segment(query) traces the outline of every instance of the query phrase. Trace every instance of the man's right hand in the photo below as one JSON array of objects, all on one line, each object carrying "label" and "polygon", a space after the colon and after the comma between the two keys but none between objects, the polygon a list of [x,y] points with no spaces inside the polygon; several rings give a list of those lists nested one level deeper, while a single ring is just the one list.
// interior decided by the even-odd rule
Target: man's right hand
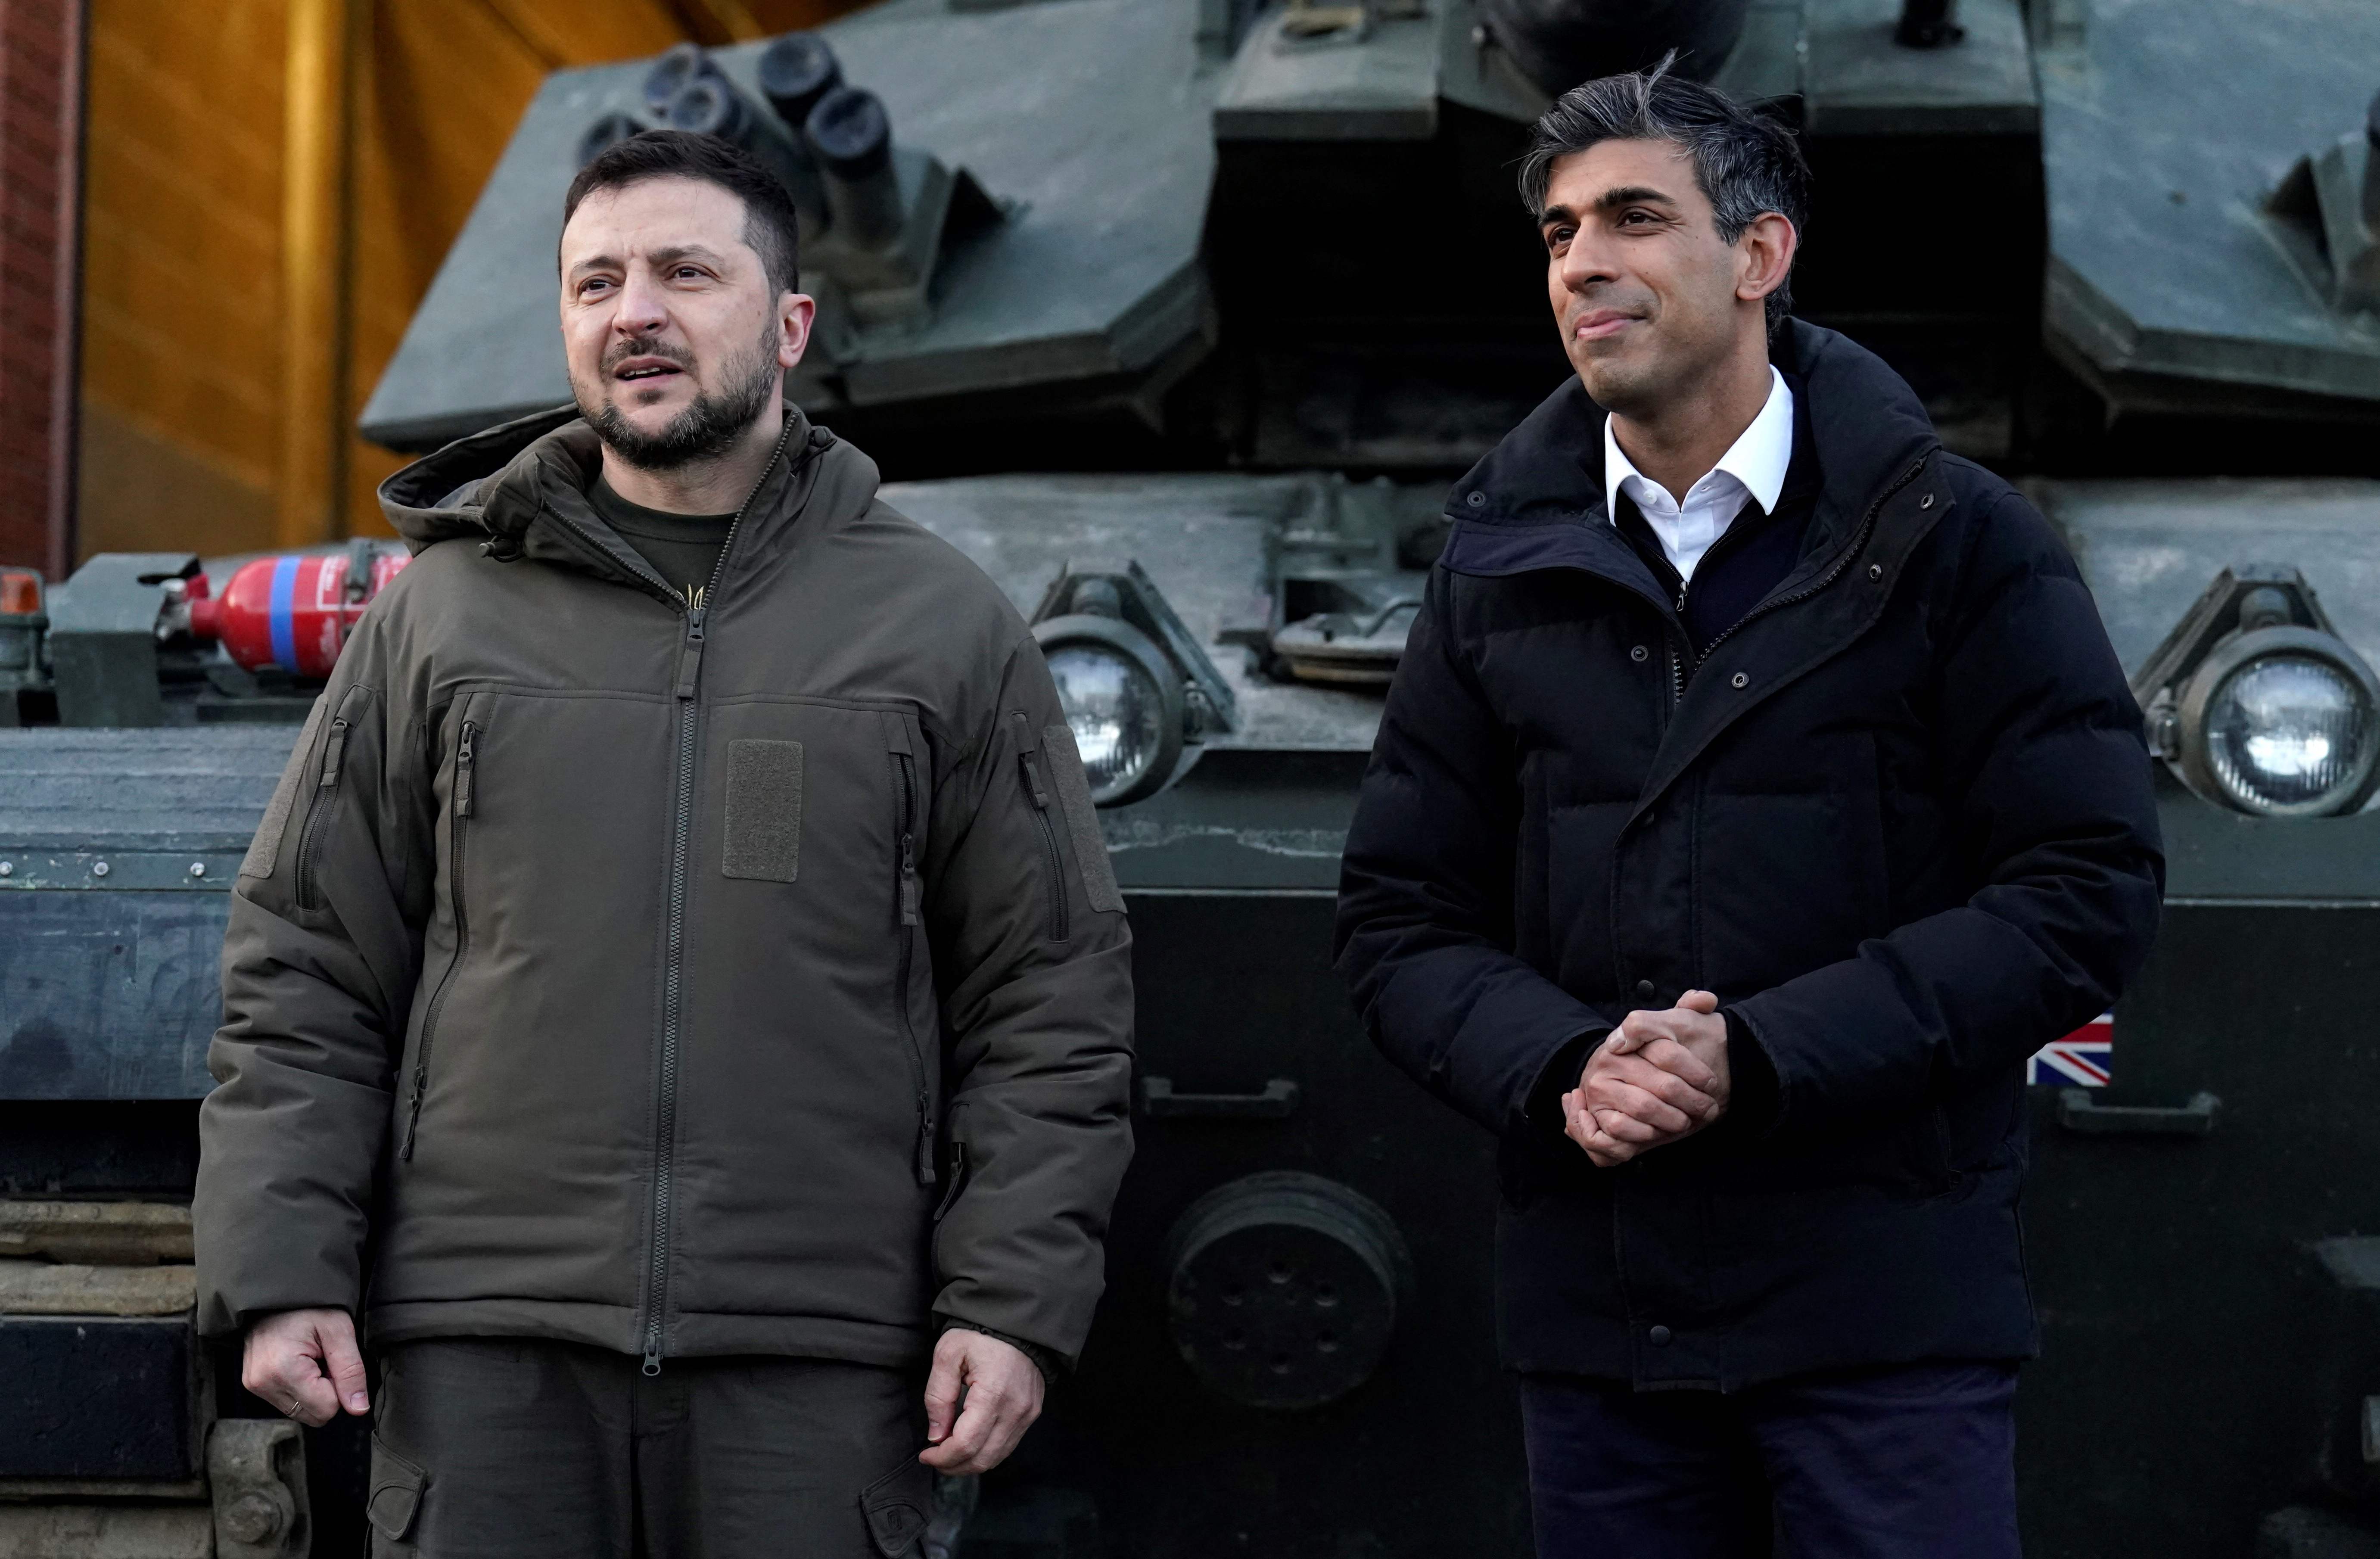
[{"label": "man's right hand", "polygon": [[[1642,1010],[1633,1013],[1590,1054],[1576,1090],[1562,1098],[1566,1132],[1598,1167],[1614,1167],[1644,1151],[1701,1130],[1725,1111],[1730,1090],[1725,1067],[1724,1026],[1714,1018],[1718,999],[1708,992],[1690,991],[1669,1011]],[[1695,1051],[1710,1049],[1709,1036],[1701,1031],[1716,1028],[1719,1048],[1706,1057]]]},{"label": "man's right hand", "polygon": [[327,1424],[342,1410],[359,1417],[369,1411],[366,1375],[351,1316],[342,1309],[307,1309],[276,1312],[255,1323],[245,1340],[241,1381],[247,1390],[293,1419],[311,1428]]}]

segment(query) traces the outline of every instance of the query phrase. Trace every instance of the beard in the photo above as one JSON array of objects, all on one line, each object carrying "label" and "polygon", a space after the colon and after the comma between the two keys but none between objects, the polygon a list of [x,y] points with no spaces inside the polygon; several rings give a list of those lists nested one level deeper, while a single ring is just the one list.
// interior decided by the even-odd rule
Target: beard
[{"label": "beard", "polygon": [[583,391],[575,396],[579,410],[598,437],[628,466],[647,471],[674,470],[718,458],[727,453],[757,421],[776,390],[778,334],[773,319],[749,351],[722,364],[723,389],[716,394],[702,392],[659,430],[649,433],[631,424],[613,396],[610,365],[634,356],[660,356],[685,366],[685,356],[651,338],[632,338],[615,343],[603,356],[601,400],[591,408]]}]

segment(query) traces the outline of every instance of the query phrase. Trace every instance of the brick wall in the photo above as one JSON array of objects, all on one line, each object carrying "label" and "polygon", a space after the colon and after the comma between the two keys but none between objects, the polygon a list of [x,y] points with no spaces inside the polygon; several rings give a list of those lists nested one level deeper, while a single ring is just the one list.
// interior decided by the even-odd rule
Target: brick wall
[{"label": "brick wall", "polygon": [[30,565],[60,578],[73,554],[72,459],[76,392],[83,14],[79,0],[0,0],[0,300],[7,368],[0,376],[0,562]]},{"label": "brick wall", "polygon": [[77,504],[78,551],[239,549],[271,544],[280,419],[282,142],[285,40],[283,0],[90,0],[84,205],[81,437]]},{"label": "brick wall", "polygon": [[[287,0],[90,0],[89,139],[81,317],[84,343],[79,551],[187,549],[212,554],[274,545],[286,419],[343,417],[350,427],[529,99],[548,70],[659,52],[688,35],[708,43],[811,25],[850,7],[851,0],[358,0],[346,327],[346,359],[334,387],[345,407],[292,405],[286,371],[283,265]],[[401,458],[351,437],[333,529],[382,532],[372,490]],[[0,526],[16,512],[0,489]]]}]

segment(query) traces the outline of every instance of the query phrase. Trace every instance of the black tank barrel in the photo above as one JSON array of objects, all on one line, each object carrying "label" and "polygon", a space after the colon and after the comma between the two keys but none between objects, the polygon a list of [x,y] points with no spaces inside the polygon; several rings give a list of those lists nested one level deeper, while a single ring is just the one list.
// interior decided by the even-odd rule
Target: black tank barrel
[{"label": "black tank barrel", "polygon": [[809,116],[820,99],[844,82],[839,62],[825,38],[812,32],[792,32],[775,39],[761,52],[756,70],[760,91],[791,133],[799,138]]},{"label": "black tank barrel", "polygon": [[805,152],[771,115],[757,106],[723,75],[705,75],[688,80],[670,102],[666,123],[673,128],[722,137],[749,152],[784,184],[808,230],[817,231],[828,221],[828,201],[816,168]]},{"label": "black tank barrel", "polygon": [[643,94],[649,114],[654,120],[665,122],[671,104],[684,88],[693,81],[704,78],[725,79],[719,67],[700,45],[689,43],[674,46],[659,57],[648,72],[643,84]]},{"label": "black tank barrel", "polygon": [[904,213],[892,156],[892,136],[888,115],[878,96],[862,89],[840,86],[820,98],[805,124],[806,140],[824,176],[828,199],[836,228],[867,244],[883,244],[900,232]]},{"label": "black tank barrel", "polygon": [[593,122],[581,136],[577,151],[577,165],[582,167],[613,145],[634,136],[648,128],[633,116],[616,112],[602,116]]},{"label": "black tank barrel", "polygon": [[686,82],[669,102],[667,121],[672,128],[718,136],[753,151],[759,116],[734,85],[719,78],[701,78]]},{"label": "black tank barrel", "polygon": [[1677,74],[1706,81],[1717,72],[1742,30],[1749,0],[1477,0],[1477,9],[1489,33],[1535,83],[1553,96],[1597,77],[1649,67],[1673,48],[1678,52]]}]

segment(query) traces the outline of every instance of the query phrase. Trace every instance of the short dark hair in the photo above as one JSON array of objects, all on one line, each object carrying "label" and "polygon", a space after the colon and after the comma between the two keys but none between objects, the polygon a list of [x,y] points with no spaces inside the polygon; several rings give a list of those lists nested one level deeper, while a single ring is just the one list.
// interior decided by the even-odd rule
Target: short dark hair
[{"label": "short dark hair", "polygon": [[759,255],[768,279],[776,292],[798,291],[798,219],[793,201],[783,184],[748,153],[727,140],[712,135],[671,129],[646,130],[610,145],[578,170],[565,197],[565,226],[588,195],[658,177],[684,177],[713,183],[737,197],[746,208],[744,240]]},{"label": "short dark hair", "polygon": [[[1536,120],[1518,177],[1522,197],[1533,216],[1542,215],[1555,162],[1609,140],[1643,140],[1673,142],[1689,155],[1699,189],[1713,206],[1716,226],[1722,240],[1732,245],[1757,216],[1773,212],[1785,217],[1799,234],[1804,233],[1811,176],[1792,131],[1773,116],[1740,105],[1721,91],[1673,74],[1675,51],[1651,68],[1589,80],[1564,94]],[[1766,300],[1768,324],[1772,333],[1791,309],[1790,275]]]}]

